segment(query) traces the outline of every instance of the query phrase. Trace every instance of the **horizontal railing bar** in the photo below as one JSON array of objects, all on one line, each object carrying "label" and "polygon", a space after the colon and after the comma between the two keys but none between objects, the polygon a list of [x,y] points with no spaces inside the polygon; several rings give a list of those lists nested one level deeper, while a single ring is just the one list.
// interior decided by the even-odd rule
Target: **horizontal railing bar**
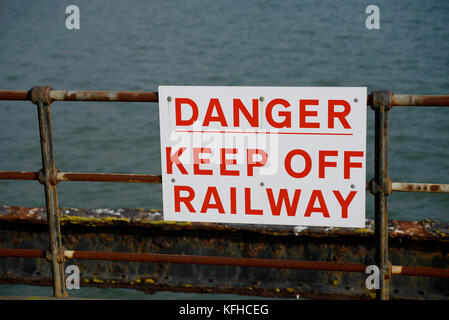
[{"label": "horizontal railing bar", "polygon": [[162,178],[160,175],[142,174],[119,174],[97,173],[84,173],[64,172],[60,172],[56,175],[59,181],[74,181],[97,182],[115,182],[138,183],[162,183]]},{"label": "horizontal railing bar", "polygon": [[[90,173],[68,172],[58,172],[57,177],[58,181],[70,181],[93,182],[112,182],[135,183],[162,183],[162,179],[161,175],[143,174],[126,174],[104,173]],[[418,192],[441,193],[449,193],[449,184],[416,183],[404,182],[392,182],[392,191],[403,192]],[[39,172],[24,172],[0,171],[0,180],[39,180]],[[369,183],[366,183],[366,189],[369,190]]]},{"label": "horizontal railing bar", "polygon": [[[439,193],[449,193],[449,184],[422,183],[400,182],[391,182],[391,191],[400,192],[418,192]],[[366,182],[366,190],[370,190],[370,182]]]},{"label": "horizontal railing bar", "polygon": [[398,182],[392,182],[392,191],[403,192],[420,192],[443,193],[449,193],[449,184],[442,184],[420,183]]},{"label": "horizontal railing bar", "polygon": [[45,250],[35,249],[0,249],[0,257],[7,257],[28,258],[45,258],[46,253]]},{"label": "horizontal railing bar", "polygon": [[[93,91],[71,90],[50,90],[50,99],[54,101],[104,101],[127,102],[158,102],[158,92],[134,91]],[[407,95],[397,94],[393,96],[392,106],[449,106],[449,95]],[[31,96],[30,91],[26,90],[0,90],[0,100],[30,100]],[[367,95],[367,102],[369,106],[371,102],[370,95]]]},{"label": "horizontal railing bar", "polygon": [[0,90],[0,100],[29,100],[31,99],[31,95],[30,91],[26,90]]},{"label": "horizontal railing bar", "polygon": [[232,266],[262,267],[271,268],[300,269],[333,271],[356,272],[365,272],[365,266],[361,264],[345,263],[308,261],[290,260],[282,260],[255,258],[241,258],[231,257],[209,256],[169,254],[137,253],[111,252],[79,251],[65,251],[65,257],[70,259],[91,260],[104,260],[123,261],[146,262],[168,263],[191,264],[219,265]]},{"label": "horizontal railing bar", "polygon": [[158,92],[140,92],[118,91],[81,91],[59,90],[51,90],[50,93],[50,98],[54,101],[104,101],[127,102],[158,102]]},{"label": "horizontal railing bar", "polygon": [[[283,260],[256,258],[248,258],[190,255],[168,254],[140,253],[109,252],[65,250],[63,255],[68,259],[91,260],[124,261],[162,263],[196,264],[213,265],[236,266],[290,269],[296,269],[322,271],[349,272],[365,273],[367,266],[363,264],[349,263],[312,261],[294,260]],[[443,268],[422,267],[400,266],[392,266],[392,274],[401,275],[434,277],[449,278],[449,269]],[[0,249],[0,257],[45,258],[45,251],[37,249]]]},{"label": "horizontal railing bar", "polygon": [[[136,183],[162,183],[162,178],[160,175],[144,174],[126,174],[104,173],[88,173],[66,172],[58,172],[57,177],[58,181],[70,181],[93,182],[113,182]],[[0,180],[39,180],[39,172],[20,172],[0,171]]]},{"label": "horizontal railing bar", "polygon": [[[158,92],[150,92],[118,91],[89,91],[67,90],[50,90],[50,99],[53,101],[104,101],[127,102],[158,102]],[[0,90],[0,100],[31,100],[31,95],[30,91],[24,90]]]},{"label": "horizontal railing bar", "polygon": [[442,278],[449,278],[449,269],[447,268],[434,268],[430,267],[402,266],[392,266],[392,274],[396,275],[413,276],[437,277]]},{"label": "horizontal railing bar", "polygon": [[0,171],[0,180],[39,180],[38,175],[39,177],[39,172],[25,172],[19,171]]},{"label": "horizontal railing bar", "polygon": [[393,106],[449,106],[449,95],[399,95],[395,94],[397,95],[393,95]]}]

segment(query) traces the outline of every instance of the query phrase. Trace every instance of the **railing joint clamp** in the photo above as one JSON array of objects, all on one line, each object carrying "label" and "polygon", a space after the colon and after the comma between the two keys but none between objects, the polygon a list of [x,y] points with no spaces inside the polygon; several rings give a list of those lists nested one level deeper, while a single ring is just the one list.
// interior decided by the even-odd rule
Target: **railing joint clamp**
[{"label": "railing joint clamp", "polygon": [[32,103],[37,105],[41,104],[45,105],[49,105],[53,102],[50,96],[50,91],[51,93],[52,89],[50,86],[34,86],[30,91],[30,98]]},{"label": "railing joint clamp", "polygon": [[57,262],[61,264],[65,262],[66,260],[65,254],[66,248],[62,246],[61,246],[58,251],[57,258]]},{"label": "railing joint clamp", "polygon": [[375,178],[371,179],[369,183],[369,188],[370,192],[374,195],[380,194],[386,196],[387,196],[391,195],[392,191],[392,181],[390,177],[386,177],[386,183],[382,184],[378,184]]},{"label": "railing joint clamp", "polygon": [[378,110],[383,109],[384,111],[388,111],[392,109],[393,103],[393,95],[392,91],[375,91],[370,94],[368,103],[369,102],[373,110]]},{"label": "railing joint clamp", "polygon": [[[57,263],[61,264],[65,262],[66,260],[65,254],[66,248],[62,246],[58,249],[58,251],[56,255],[56,259]],[[45,255],[44,257],[47,262],[51,263],[52,261],[52,257],[51,248],[50,250],[49,248],[45,250]]]},{"label": "railing joint clamp", "polygon": [[59,169],[55,168],[54,169],[50,171],[50,173],[49,182],[53,185],[55,185],[59,184],[60,180],[58,178]]},{"label": "railing joint clamp", "polygon": [[[50,173],[48,179],[48,183],[54,186],[55,185],[59,184],[60,181],[58,177],[59,170],[56,168],[52,169],[54,170],[50,170]],[[38,173],[38,177],[39,183],[43,184],[41,185],[45,184],[46,180],[45,170],[43,169],[44,168],[40,169]]]}]

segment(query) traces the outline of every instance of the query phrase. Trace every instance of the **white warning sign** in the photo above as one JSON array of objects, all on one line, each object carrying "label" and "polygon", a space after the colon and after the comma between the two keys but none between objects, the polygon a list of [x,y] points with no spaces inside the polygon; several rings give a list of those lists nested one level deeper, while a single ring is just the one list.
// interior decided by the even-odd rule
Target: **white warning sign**
[{"label": "white warning sign", "polygon": [[239,223],[353,227],[365,227],[366,105],[367,91],[366,87],[215,87],[193,86],[159,86],[159,101],[164,220]]}]

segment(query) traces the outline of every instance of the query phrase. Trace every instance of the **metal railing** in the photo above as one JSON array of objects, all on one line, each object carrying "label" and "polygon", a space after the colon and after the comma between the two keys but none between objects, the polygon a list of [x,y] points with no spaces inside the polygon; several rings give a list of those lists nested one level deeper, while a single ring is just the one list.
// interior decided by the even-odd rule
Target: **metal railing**
[{"label": "metal railing", "polygon": [[[46,250],[30,249],[0,249],[0,257],[45,258],[52,264],[53,285],[54,297],[67,296],[64,279],[64,260],[69,259],[105,260],[197,264],[298,269],[365,273],[366,265],[350,263],[227,257],[142,253],[104,252],[66,250],[62,245],[57,190],[57,184],[62,181],[117,182],[140,183],[162,183],[161,175],[63,172],[59,172],[55,165],[51,121],[50,104],[56,101],[152,102],[158,102],[158,92],[69,91],[55,90],[48,87],[34,87],[30,90],[0,90],[0,100],[29,100],[37,106],[43,168],[37,172],[24,172],[0,171],[0,180],[37,180],[44,186],[45,192],[50,247]],[[388,251],[388,198],[392,191],[409,192],[428,192],[449,193],[449,184],[436,184],[397,182],[392,182],[388,175],[388,166],[389,112],[393,106],[449,106],[449,95],[430,96],[420,95],[393,95],[391,91],[377,91],[367,95],[367,104],[375,111],[375,177],[365,185],[375,197],[375,261],[380,270],[380,288],[376,290],[376,299],[389,299],[389,281],[393,275],[405,275],[449,278],[449,268],[440,268],[409,266],[394,266],[389,262]]]}]

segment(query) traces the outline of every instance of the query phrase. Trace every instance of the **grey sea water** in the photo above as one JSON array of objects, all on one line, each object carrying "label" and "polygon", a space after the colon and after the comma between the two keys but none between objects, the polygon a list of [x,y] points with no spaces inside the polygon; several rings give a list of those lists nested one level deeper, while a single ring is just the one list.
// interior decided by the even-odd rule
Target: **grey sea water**
[{"label": "grey sea water", "polygon": [[[380,30],[366,30],[365,25],[365,9],[372,1],[348,0],[344,1],[296,0],[212,1],[201,0],[181,1],[117,1],[107,0],[85,1],[14,1],[2,0],[0,4],[0,89],[28,89],[36,85],[51,85],[54,89],[156,91],[159,85],[314,86],[367,86],[369,91],[387,89],[399,94],[449,94],[449,2],[416,0],[376,1],[381,13]],[[62,171],[133,173],[160,174],[159,118],[157,103],[108,103],[58,102],[52,106],[56,166]],[[398,108],[392,110],[390,118],[390,176],[395,181],[449,183],[449,110],[445,108]],[[38,171],[41,167],[40,148],[35,107],[29,102],[0,102],[0,171]],[[93,183],[71,182],[58,185],[60,206],[91,208],[120,208],[131,207],[162,208],[161,185]],[[393,193],[390,198],[389,213],[391,219],[416,220],[427,218],[449,221],[449,197],[443,194]],[[36,182],[0,181],[0,205],[45,206],[42,187]],[[367,179],[373,177],[374,147],[373,112],[368,110]],[[70,31],[65,28],[65,8],[72,3],[79,6],[81,19],[80,30]],[[366,215],[372,218],[374,205],[371,195],[367,194]]]}]

